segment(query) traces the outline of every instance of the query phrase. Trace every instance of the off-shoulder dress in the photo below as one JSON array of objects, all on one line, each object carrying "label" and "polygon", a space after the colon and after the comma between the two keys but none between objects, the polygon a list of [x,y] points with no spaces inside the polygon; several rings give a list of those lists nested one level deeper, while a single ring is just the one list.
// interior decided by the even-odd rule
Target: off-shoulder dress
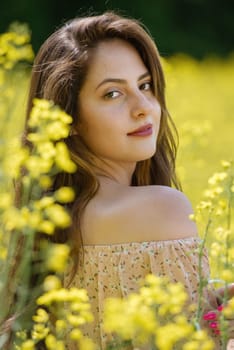
[{"label": "off-shoulder dress", "polygon": [[[102,326],[104,300],[109,297],[125,297],[132,292],[136,292],[139,288],[139,283],[147,274],[151,273],[160,276],[168,276],[171,282],[181,282],[184,286],[188,294],[189,303],[197,303],[198,299],[199,275],[198,271],[199,267],[199,252],[201,240],[197,237],[190,237],[182,239],[162,241],[139,242],[118,244],[102,245],[85,245],[82,254],[79,267],[71,285],[80,288],[85,288],[88,293],[94,318],[94,322],[87,325],[84,330],[86,335],[93,339],[101,349],[105,349],[106,342],[107,338]],[[217,302],[214,289],[210,286],[203,289],[203,312],[217,308]],[[210,271],[208,259],[206,251],[204,249],[201,261],[202,278],[209,278]],[[219,349],[219,342],[218,338],[213,336],[216,343],[216,349]],[[69,276],[67,275],[65,279],[65,283]]]}]

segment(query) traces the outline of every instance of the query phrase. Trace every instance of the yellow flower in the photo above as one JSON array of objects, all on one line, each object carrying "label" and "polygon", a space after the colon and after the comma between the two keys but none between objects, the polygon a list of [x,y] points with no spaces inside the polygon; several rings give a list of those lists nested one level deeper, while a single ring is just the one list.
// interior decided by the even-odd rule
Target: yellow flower
[{"label": "yellow flower", "polygon": [[40,305],[50,306],[55,300],[56,294],[54,291],[50,291],[46,293],[45,293],[38,298],[37,300],[37,304]]},{"label": "yellow flower", "polygon": [[70,250],[68,246],[65,244],[54,244],[50,247],[46,262],[46,265],[49,270],[59,272],[63,272],[66,266]]},{"label": "yellow flower", "polygon": [[9,148],[3,163],[4,170],[9,177],[10,175],[10,178],[18,178],[20,174],[20,170],[22,166],[27,160],[29,156],[29,152],[26,148],[20,147],[19,141],[17,140],[18,141],[13,140],[13,141],[9,146]]},{"label": "yellow flower", "polygon": [[234,278],[234,274],[233,271],[232,271],[229,269],[224,269],[221,271],[220,278],[222,279],[226,282],[229,283],[233,282]]},{"label": "yellow flower", "polygon": [[74,190],[70,187],[61,187],[56,191],[54,195],[55,195],[56,200],[60,202],[61,203],[68,203],[73,201],[75,196]]},{"label": "yellow flower", "polygon": [[73,340],[78,340],[82,337],[82,333],[80,329],[78,328],[73,328],[70,333],[70,338]]},{"label": "yellow flower", "polygon": [[231,164],[229,161],[227,161],[223,160],[222,162],[221,160],[221,165],[222,165],[224,169],[226,169],[230,168]]},{"label": "yellow flower", "polygon": [[37,323],[45,323],[49,320],[49,316],[47,312],[43,309],[39,308],[37,311],[37,314],[33,316],[33,320]]},{"label": "yellow flower", "polygon": [[219,200],[218,204],[223,210],[227,208],[227,202],[224,200]]},{"label": "yellow flower", "polygon": [[58,140],[65,138],[69,135],[69,132],[70,128],[66,125],[60,121],[49,122],[45,129],[45,135],[51,140],[57,141]]},{"label": "yellow flower", "polygon": [[215,198],[215,194],[213,190],[214,189],[208,189],[204,191],[204,196],[208,198],[213,199]]},{"label": "yellow flower", "polygon": [[209,338],[206,332],[202,330],[197,330],[199,331],[194,332],[191,338],[192,338],[191,340],[187,341],[185,345],[183,346],[183,350],[212,350],[214,349],[214,345],[213,341]]},{"label": "yellow flower", "polygon": [[53,350],[65,350],[66,348],[65,343],[64,345],[64,341],[60,340],[58,342],[57,340],[56,348]]},{"label": "yellow flower", "polygon": [[34,324],[32,332],[32,339],[37,341],[41,340],[45,338],[49,332],[50,331],[49,328],[44,325],[44,324],[43,324],[38,323]]},{"label": "yellow flower", "polygon": [[214,237],[215,237],[217,241],[224,242],[230,234],[230,231],[225,229],[221,226],[217,227],[214,231]]},{"label": "yellow flower", "polygon": [[22,343],[20,350],[35,350],[35,344],[33,340],[26,340],[26,341]]},{"label": "yellow flower", "polygon": [[168,291],[169,295],[168,296],[168,301],[164,303],[160,306],[159,311],[158,310],[160,316],[163,316],[167,314],[176,314],[180,312],[181,312],[183,305],[184,307],[185,302],[187,299],[187,295],[185,291],[184,290],[182,285],[178,283],[174,284],[172,284],[168,285]]},{"label": "yellow flower", "polygon": [[212,205],[211,201],[201,201],[198,206],[197,208],[201,210],[205,209],[209,209],[213,206]]},{"label": "yellow flower", "polygon": [[72,303],[70,309],[71,307],[71,311],[78,312],[80,312],[90,310],[90,304],[86,303],[80,303],[80,301],[76,302],[74,302]]},{"label": "yellow flower", "polygon": [[53,275],[50,275],[46,277],[43,283],[43,287],[45,291],[56,290],[60,289],[62,285],[60,279],[57,277]]},{"label": "yellow flower", "polygon": [[12,195],[9,193],[1,193],[0,209],[5,209],[12,205],[13,200],[12,199]]},{"label": "yellow flower", "polygon": [[225,172],[218,172],[220,173],[215,173],[210,179],[209,177],[208,183],[211,185],[215,185],[219,183],[224,180],[227,176],[227,173]]},{"label": "yellow flower", "polygon": [[228,300],[228,304],[224,307],[223,312],[224,316],[230,319],[232,318],[233,320],[234,314],[234,297],[232,297],[232,298]]},{"label": "yellow flower", "polygon": [[188,324],[185,318],[183,317],[179,317],[176,323],[169,323],[164,326],[159,327],[156,331],[156,335],[155,342],[159,349],[167,350],[171,350],[173,349],[175,344],[179,341],[185,339],[191,335],[193,330],[193,329],[192,325]]},{"label": "yellow flower", "polygon": [[19,339],[26,340],[27,336],[27,335],[26,331],[22,330],[23,331],[18,331],[17,330],[16,335]]},{"label": "yellow flower", "polygon": [[89,300],[87,292],[85,289],[78,289],[73,287],[69,289],[69,300],[71,300],[75,302],[87,302]]},{"label": "yellow flower", "polygon": [[32,155],[26,160],[25,165],[29,172],[30,177],[34,178],[38,178],[43,174],[48,174],[52,168],[53,164],[53,161],[50,159],[44,159],[39,156],[34,156]]},{"label": "yellow flower", "polygon": [[56,151],[53,143],[49,141],[44,141],[46,142],[40,142],[37,146],[37,151],[40,155],[43,158],[47,159],[54,158]]},{"label": "yellow flower", "polygon": [[86,337],[82,337],[79,342],[79,350],[95,350],[96,348],[96,347],[92,340]]},{"label": "yellow flower", "polygon": [[38,227],[38,231],[46,234],[51,235],[54,233],[55,227],[54,223],[48,220],[45,220],[41,221]]},{"label": "yellow flower", "polygon": [[131,337],[133,337],[134,332],[134,328],[133,324],[129,322],[129,310],[127,306],[126,300],[110,298],[109,298],[105,300],[104,319],[104,329],[108,332],[118,332],[119,335],[124,339],[131,339]]},{"label": "yellow flower", "polygon": [[62,319],[58,319],[55,324],[56,332],[60,334],[61,333],[62,333],[66,330],[67,326],[66,322],[64,322],[66,321]]},{"label": "yellow flower", "polygon": [[32,48],[29,43],[30,37],[28,29],[24,25],[23,34],[19,28],[23,28],[23,25],[12,25],[9,32],[0,35],[0,64],[2,64],[6,70],[12,69],[17,62],[22,61],[32,61],[34,56]]},{"label": "yellow flower", "polygon": [[65,144],[61,142],[58,142],[56,145],[56,158],[55,160],[57,165],[60,169],[65,171],[69,173],[73,173],[75,172],[77,168],[74,162],[71,161],[69,156],[69,152]]},{"label": "yellow flower", "polygon": [[190,220],[195,221],[196,221],[196,219],[195,214],[190,214],[189,217]]},{"label": "yellow flower", "polygon": [[39,99],[35,98],[33,101],[33,107],[31,111],[30,116],[28,123],[29,127],[34,128],[38,127],[41,123],[41,120],[46,119],[48,119],[49,112],[54,105],[52,101],[50,101],[43,99]]},{"label": "yellow flower", "polygon": [[54,335],[50,334],[48,334],[45,340],[45,343],[48,349],[51,350],[56,350],[57,341]]},{"label": "yellow flower", "polygon": [[222,250],[222,248],[218,242],[213,242],[215,243],[212,243],[210,251],[210,253],[212,257],[216,257],[219,256],[219,255]]},{"label": "yellow flower", "polygon": [[219,195],[220,194],[224,191],[223,187],[219,186],[218,186],[214,188],[213,191],[215,195]]},{"label": "yellow flower", "polygon": [[43,197],[39,200],[35,201],[34,204],[37,209],[43,209],[50,206],[54,203],[55,199],[53,197],[45,196]]},{"label": "yellow flower", "polygon": [[82,317],[79,315],[67,314],[66,317],[69,323],[74,327],[76,327],[82,325],[86,323],[86,320]]},{"label": "yellow flower", "polygon": [[70,225],[71,221],[69,214],[67,213],[63,207],[57,204],[55,204],[48,206],[45,210],[45,214],[47,215],[48,219],[52,221],[57,227],[64,228],[68,227]]},{"label": "yellow flower", "polygon": [[188,342],[183,346],[183,350],[198,350],[200,349],[200,345],[197,341],[193,340]]},{"label": "yellow flower", "polygon": [[47,175],[42,175],[41,177],[40,175],[39,182],[41,188],[47,190],[45,189],[49,189],[52,185],[52,182],[51,177],[50,177]]}]

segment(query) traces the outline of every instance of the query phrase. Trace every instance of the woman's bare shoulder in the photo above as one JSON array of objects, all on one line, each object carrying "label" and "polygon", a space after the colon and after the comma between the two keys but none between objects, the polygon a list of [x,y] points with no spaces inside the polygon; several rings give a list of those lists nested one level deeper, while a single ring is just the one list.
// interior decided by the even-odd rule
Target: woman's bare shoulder
[{"label": "woman's bare shoulder", "polygon": [[[189,219],[189,215],[193,213],[193,210],[190,202],[184,193],[171,187],[163,186],[148,186],[142,187],[142,191],[139,191],[138,195],[136,194],[136,198],[139,196],[139,202],[131,198],[135,204],[132,203],[135,210],[137,223],[140,228],[141,224],[140,221],[142,221],[145,228],[147,228],[149,235],[154,237],[158,240],[169,239],[179,239],[197,235],[197,229],[195,223]],[[134,215],[132,211],[130,215]]]},{"label": "woman's bare shoulder", "polygon": [[131,187],[125,191],[127,192],[122,194],[121,199],[117,205],[117,209],[113,216],[113,220],[116,230],[123,233],[123,236],[132,241],[171,240],[197,236],[197,229],[195,223],[189,219],[189,215],[193,213],[192,207],[187,197],[181,191],[165,186],[155,186]]},{"label": "woman's bare shoulder", "polygon": [[165,186],[154,186],[129,187],[121,191],[107,203],[99,207],[98,212],[98,218],[94,219],[92,227],[89,218],[89,227],[93,230],[88,232],[90,244],[115,243],[151,241],[170,240],[197,236],[196,225],[189,219],[189,215],[193,212],[190,202],[183,193],[175,189]]}]

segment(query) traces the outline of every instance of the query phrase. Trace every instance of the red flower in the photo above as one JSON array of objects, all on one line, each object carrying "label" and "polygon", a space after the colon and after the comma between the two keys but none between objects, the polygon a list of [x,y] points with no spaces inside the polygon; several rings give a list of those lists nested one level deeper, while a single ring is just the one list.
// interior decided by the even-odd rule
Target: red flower
[{"label": "red flower", "polygon": [[219,305],[221,306],[218,306],[217,310],[221,312],[224,308],[223,304]]},{"label": "red flower", "polygon": [[209,325],[210,328],[217,329],[218,327],[218,322],[211,322]]},{"label": "red flower", "polygon": [[217,316],[215,312],[209,312],[205,314],[204,313],[203,318],[205,320],[216,320],[217,318]]}]

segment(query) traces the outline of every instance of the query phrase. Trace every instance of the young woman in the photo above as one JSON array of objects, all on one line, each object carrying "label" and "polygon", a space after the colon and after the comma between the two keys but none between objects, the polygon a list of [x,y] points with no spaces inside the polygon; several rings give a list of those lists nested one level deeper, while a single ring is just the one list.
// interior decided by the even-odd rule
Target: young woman
[{"label": "young woman", "polygon": [[[196,302],[198,297],[198,255],[197,250],[199,243],[196,226],[188,217],[193,212],[189,201],[181,191],[175,172],[176,143],[174,138],[176,134],[174,125],[167,110],[165,99],[165,81],[158,51],[152,39],[145,29],[135,20],[123,18],[113,13],[105,13],[102,15],[75,19],[67,23],[48,38],[39,51],[33,68],[28,111],[29,115],[34,97],[52,100],[73,117],[70,136],[65,140],[68,146],[73,160],[77,165],[77,172],[73,174],[59,174],[54,181],[54,189],[62,185],[72,186],[76,192],[76,197],[70,208],[72,219],[72,224],[64,239],[72,246],[73,267],[66,277],[66,283],[87,289],[95,318],[94,323],[87,326],[86,333],[97,342],[101,348],[105,347],[106,336],[102,328],[103,301],[110,296],[123,297],[137,290],[140,281],[150,272],[161,276],[166,275],[174,282],[181,281],[189,294],[189,302]],[[204,293],[204,310],[217,308],[217,302],[212,290],[206,289]],[[205,253],[202,259],[203,278],[209,278],[209,266]]]}]

